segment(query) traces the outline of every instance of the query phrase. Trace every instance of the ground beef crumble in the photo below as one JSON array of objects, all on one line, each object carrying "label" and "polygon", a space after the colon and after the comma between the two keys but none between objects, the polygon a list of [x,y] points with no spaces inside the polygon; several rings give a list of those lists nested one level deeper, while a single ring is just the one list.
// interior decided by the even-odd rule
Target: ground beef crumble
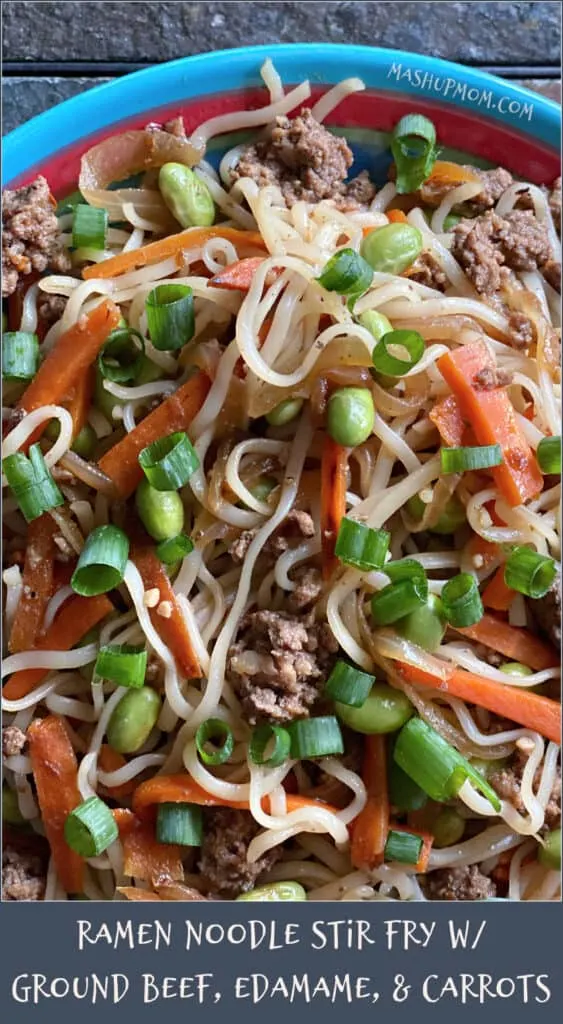
[{"label": "ground beef crumble", "polygon": [[41,858],[30,853],[20,852],[7,845],[3,852],[2,863],[2,899],[8,901],[35,901],[42,900],[44,896],[46,877]]},{"label": "ground beef crumble", "polygon": [[281,845],[267,852],[255,863],[248,863],[247,855],[250,842],[259,833],[260,828],[250,813],[246,811],[227,808],[215,808],[204,810],[204,828],[199,867],[209,894],[232,899],[241,894],[252,890],[259,875],[270,869],[282,854]]},{"label": "ground beef crumble", "polygon": [[426,895],[430,900],[462,901],[487,899],[496,895],[496,887],[494,882],[480,871],[478,865],[470,865],[461,867],[440,869],[429,873],[425,882]]},{"label": "ground beef crumble", "polygon": [[295,588],[290,594],[288,598],[288,606],[291,611],[300,611],[302,612],[311,608],[319,598],[323,589],[322,573],[316,566],[299,566],[292,572],[292,581],[295,582]]},{"label": "ground beef crumble", "polygon": [[[508,171],[501,167],[488,170],[484,170],[471,166],[466,166],[465,169],[478,176],[482,183],[482,191],[472,199],[463,204],[463,209],[468,212],[475,213],[480,213],[492,208],[506,189],[512,184],[514,179]],[[421,186],[420,196],[424,203],[433,207],[437,207],[451,190],[457,186],[455,182],[446,184],[434,182],[430,179]]]},{"label": "ground beef crumble", "polygon": [[48,183],[43,176],[38,176],[31,184],[16,190],[4,190],[2,205],[2,295],[7,296],[13,294],[21,277],[35,271],[42,272],[48,267],[57,272],[67,272],[71,265],[69,255],[61,242],[58,222],[51,200]]},{"label": "ground beef crumble", "polygon": [[449,284],[449,279],[438,262],[430,252],[424,251],[409,268],[408,275],[408,279],[444,293]]},{"label": "ground beef crumble", "polygon": [[40,319],[46,326],[50,326],[59,320],[63,314],[68,300],[66,297],[52,294],[48,294],[40,292],[37,305],[38,315]]},{"label": "ground beef crumble", "polygon": [[252,725],[257,721],[286,722],[307,716],[319,697],[334,660],[338,645],[326,623],[316,623],[311,615],[299,617],[283,612],[261,610],[248,613],[241,622],[236,641],[230,648],[227,669],[227,678],[241,700],[246,718]]},{"label": "ground beef crumble", "polygon": [[[292,545],[291,541],[296,541],[313,537],[315,533],[314,521],[309,513],[298,509],[292,509],[284,520],[264,545],[260,557],[272,563]],[[249,547],[259,528],[258,527],[242,531],[240,535],[229,547],[229,553],[232,559],[238,564],[243,562]]]},{"label": "ground beef crumble", "polygon": [[[501,767],[491,773],[488,780],[500,797],[510,802],[521,814],[525,813],[525,808],[521,796],[521,789],[522,775],[529,756],[517,749],[508,764]],[[559,764],[554,783],[545,812],[545,826],[550,829],[559,827],[561,823],[561,768]],[[540,784],[542,772],[541,764],[535,774],[533,782],[533,789],[536,793]]]},{"label": "ground beef crumble", "polygon": [[503,370],[496,367],[486,367],[473,376],[473,385],[478,390],[493,390],[498,387],[510,385],[513,375],[508,371]]},{"label": "ground beef crumble", "polygon": [[550,193],[548,201],[556,229],[560,234],[561,230],[561,193],[562,189],[560,176],[554,182]]},{"label": "ground beef crumble", "polygon": [[18,727],[10,724],[2,729],[2,753],[5,758],[19,755],[23,750],[27,742],[27,737],[25,732]]},{"label": "ground beef crumble", "polygon": [[551,250],[545,227],[536,220],[532,212],[527,210],[515,210],[503,217],[493,212],[488,212],[474,219],[463,219],[454,227],[453,234],[452,253],[461,265],[479,293],[491,297],[500,291],[503,281],[503,271],[505,267],[517,271],[530,271],[542,266],[551,256]]},{"label": "ground beef crumble", "polygon": [[543,598],[527,600],[527,606],[538,628],[551,642],[558,651],[561,645],[561,589],[562,583],[561,570],[559,569],[550,589]]},{"label": "ground beef crumble", "polygon": [[365,172],[348,183],[346,179],[353,160],[353,155],[345,139],[336,136],[315,120],[308,108],[303,108],[298,116],[291,118],[279,116],[268,138],[256,142],[246,147],[232,173],[234,180],[248,176],[261,187],[274,185],[278,186],[287,205],[291,206],[302,200],[313,203],[328,199],[334,200],[339,207],[350,208],[367,205],[375,195],[375,189]]}]

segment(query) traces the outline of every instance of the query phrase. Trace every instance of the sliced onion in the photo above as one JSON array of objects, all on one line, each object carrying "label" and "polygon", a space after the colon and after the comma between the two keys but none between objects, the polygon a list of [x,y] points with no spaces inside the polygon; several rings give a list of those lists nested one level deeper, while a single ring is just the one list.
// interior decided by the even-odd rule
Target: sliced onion
[{"label": "sliced onion", "polygon": [[59,461],[59,465],[66,469],[82,482],[93,489],[102,493],[112,500],[117,497],[113,481],[96,466],[86,461],[75,453],[69,450],[63,455]]}]

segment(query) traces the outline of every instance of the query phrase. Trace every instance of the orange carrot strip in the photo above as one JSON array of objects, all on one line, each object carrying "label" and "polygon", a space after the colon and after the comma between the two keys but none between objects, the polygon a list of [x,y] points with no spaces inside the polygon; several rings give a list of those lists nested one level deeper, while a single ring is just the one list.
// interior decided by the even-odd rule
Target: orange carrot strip
[{"label": "orange carrot strip", "polygon": [[[263,262],[265,257],[248,257],[227,266],[210,280],[210,285],[217,288],[247,292],[251,286],[255,273]],[[264,286],[268,287],[283,273],[282,268],[274,268],[267,273]]]},{"label": "orange carrot strip", "polygon": [[82,802],[77,782],[77,760],[70,740],[61,719],[51,714],[47,718],[34,720],[28,729],[29,752],[42,820],[54,860],[58,877],[65,890],[70,893],[81,893],[83,888],[84,861],[69,848],[64,837],[64,823],[69,813]]},{"label": "orange carrot strip", "polygon": [[130,810],[123,808],[113,809],[114,818],[118,827],[124,855],[124,873],[133,877],[156,885],[162,882],[183,880],[184,874],[180,848],[176,845],[159,843],[155,837],[154,821],[147,819],[140,819]]},{"label": "orange carrot strip", "polygon": [[54,559],[56,548],[53,538],[58,528],[50,514],[45,513],[28,525],[27,542],[22,582],[22,589],[9,638],[9,650],[12,654],[28,650],[34,646],[42,626],[46,607],[55,590],[54,577]]},{"label": "orange carrot strip", "polygon": [[559,661],[556,650],[524,628],[512,626],[498,617],[486,612],[476,625],[456,630],[461,634],[494,650],[499,652],[511,660],[523,663],[537,671],[541,671],[558,665]]},{"label": "orange carrot strip", "polygon": [[341,521],[345,513],[346,487],[346,474],[348,457],[347,449],[339,445],[327,435],[323,443],[321,463],[321,537],[323,556],[323,579],[328,580],[339,563],[334,554],[335,545]]},{"label": "orange carrot strip", "polygon": [[401,675],[415,685],[426,686],[485,708],[494,713],[540,733],[558,744],[561,737],[561,704],[528,690],[496,682],[461,669],[455,669],[447,679],[442,680],[412,665],[404,663],[400,666]]},{"label": "orange carrot strip", "polygon": [[[68,651],[80,641],[83,636],[115,608],[105,595],[94,597],[81,597],[77,595],[66,601],[49,628],[35,645],[34,650],[49,650]],[[41,668],[22,670],[13,674],[3,686],[2,694],[5,699],[18,700],[30,693],[45,677],[50,670]]]},{"label": "orange carrot strip", "polygon": [[153,548],[147,545],[132,546],[130,556],[140,573],[145,590],[157,588],[160,594],[160,602],[168,602],[171,607],[171,615],[167,618],[158,614],[158,608],[149,609],[151,623],[163,641],[170,649],[182,674],[187,678],[200,678],[201,670],[197,656],[193,648],[184,618],[167,575]]},{"label": "orange carrot strip", "polygon": [[[155,776],[138,785],[133,797],[133,809],[136,814],[141,814],[152,805],[164,802],[194,803],[203,806],[225,806],[237,809],[249,810],[249,805],[247,801],[238,802],[226,800],[208,793],[188,774],[182,774]],[[305,797],[298,794],[286,793],[286,803],[288,813],[299,808],[320,806],[337,813],[337,809],[323,801]]]},{"label": "orange carrot strip", "polygon": [[386,210],[385,213],[388,219],[392,223],[408,223],[408,219],[406,215],[402,210],[394,208],[395,209]]},{"label": "orange carrot strip", "polygon": [[404,832],[418,836],[422,839],[422,845],[418,860],[414,868],[417,873],[422,873],[426,872],[433,843],[434,837],[431,833],[415,829],[405,826],[391,823],[390,829],[397,832]]},{"label": "orange carrot strip", "polygon": [[464,423],[459,404],[454,396],[450,395],[438,401],[428,416],[438,430],[441,438],[447,446],[458,447],[463,446],[463,436],[466,428]]},{"label": "orange carrot strip", "polygon": [[150,265],[173,256],[181,258],[184,251],[202,246],[205,242],[214,237],[226,238],[236,244],[264,250],[266,246],[261,235],[257,232],[217,225],[212,227],[195,227],[150,243],[138,249],[112,257],[99,263],[86,267],[82,273],[83,279],[106,279]]},{"label": "orange carrot strip", "polygon": [[469,556],[478,560],[475,564],[475,568],[489,568],[495,565],[499,559],[499,550],[497,544],[486,540],[478,535],[474,534],[471,538],[468,543],[465,550]]},{"label": "orange carrot strip", "polygon": [[143,472],[138,463],[138,456],[141,450],[160,438],[177,431],[186,431],[202,405],[209,390],[210,384],[209,378],[203,373],[197,373],[142,420],[139,424],[100,459],[99,468],[112,479],[121,498],[127,499],[138,485],[143,477]]},{"label": "orange carrot strip", "polygon": [[429,178],[425,181],[424,186],[430,185],[437,187],[444,185],[458,185],[473,182],[478,183],[480,179],[476,172],[468,168],[454,162],[448,161],[436,161],[433,166],[432,172]]},{"label": "orange carrot strip", "polygon": [[363,768],[363,777],[367,792],[367,803],[354,822],[351,846],[351,859],[353,866],[359,869],[372,869],[382,863],[389,829],[389,802],[387,784],[386,744],[384,735],[369,735],[366,740]]},{"label": "orange carrot strip", "polygon": [[[112,772],[124,767],[127,762],[123,755],[119,753],[107,744],[102,744],[98,758],[98,766],[104,772]],[[127,782],[119,785],[105,787],[110,796],[118,800],[126,798],[132,794],[136,787],[137,783],[135,779],[132,779]]]},{"label": "orange carrot strip", "polygon": [[73,421],[73,431],[72,436],[74,441],[82,429],[86,424],[88,414],[92,400],[94,384],[94,366],[89,366],[83,375],[79,377],[67,405]]},{"label": "orange carrot strip", "polygon": [[543,488],[543,478],[536,459],[517,422],[512,404],[505,388],[496,388],[492,390],[479,390],[474,384],[476,374],[485,368],[494,370],[495,364],[484,344],[480,342],[465,345],[439,358],[437,365],[458,400],[463,415],[469,421],[479,445],[500,444],[504,462],[491,470],[497,485],[508,502],[514,507],[538,495]]},{"label": "orange carrot strip", "polygon": [[500,566],[482,593],[482,602],[485,607],[498,611],[507,611],[516,595],[515,591],[506,585],[504,578],[504,566]]}]

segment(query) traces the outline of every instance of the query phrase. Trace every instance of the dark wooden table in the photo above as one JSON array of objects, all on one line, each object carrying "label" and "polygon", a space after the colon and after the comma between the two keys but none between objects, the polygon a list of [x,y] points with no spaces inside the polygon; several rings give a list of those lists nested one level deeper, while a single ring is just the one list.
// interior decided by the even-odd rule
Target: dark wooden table
[{"label": "dark wooden table", "polygon": [[560,102],[560,5],[555,2],[359,2],[187,2],[14,2],[3,2],[3,134],[40,112],[96,84],[144,66],[203,51],[272,42],[331,41],[395,47],[445,58],[488,70],[524,84]]}]

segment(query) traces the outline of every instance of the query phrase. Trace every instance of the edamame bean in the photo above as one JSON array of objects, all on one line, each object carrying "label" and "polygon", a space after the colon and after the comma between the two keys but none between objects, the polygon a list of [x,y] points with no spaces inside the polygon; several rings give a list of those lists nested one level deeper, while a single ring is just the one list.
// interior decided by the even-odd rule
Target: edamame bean
[{"label": "edamame bean", "polygon": [[546,867],[552,870],[561,870],[561,827],[547,833],[544,837],[544,841],[545,845],[541,847],[538,853],[538,860]]},{"label": "edamame bean", "polygon": [[97,437],[95,431],[89,424],[85,424],[79,432],[71,446],[71,450],[86,460],[91,457],[95,449],[97,441]]},{"label": "edamame bean", "polygon": [[285,881],[256,888],[248,892],[240,894],[235,901],[307,901],[307,894],[303,886],[296,882]]},{"label": "edamame bean", "polygon": [[2,821],[8,824],[15,825],[21,825],[26,822],[20,810],[18,800],[17,793],[4,784],[2,787]]},{"label": "edamame bean", "polygon": [[148,533],[157,541],[161,541],[173,538],[183,531],[184,520],[184,508],[180,495],[175,491],[160,491],[152,487],[147,479],[143,479],[137,488],[135,502],[138,513]]},{"label": "edamame bean", "polygon": [[414,711],[412,704],[404,693],[382,682],[374,684],[365,702],[361,707],[357,708],[335,702],[335,708],[336,714],[345,724],[355,731],[365,734],[380,734],[394,732],[401,728],[412,715]]},{"label": "edamame bean", "polygon": [[358,317],[358,322],[370,332],[378,342],[384,335],[393,331],[392,325],[386,316],[374,310],[367,310]]},{"label": "edamame bean", "polygon": [[346,447],[354,447],[363,443],[372,433],[375,421],[375,414],[372,393],[366,388],[345,387],[334,391],[328,400],[327,415],[327,427],[329,435],[339,444]]},{"label": "edamame bean", "polygon": [[[428,528],[429,532],[442,535],[449,535],[453,533],[466,522],[466,515],[464,507],[458,497],[454,494],[448,501],[441,514],[434,526]],[[418,520],[422,519],[426,506],[418,494],[410,498],[406,504],[406,510],[411,517]]]},{"label": "edamame bean", "polygon": [[159,186],[163,199],[174,216],[184,228],[192,226],[208,226],[214,223],[215,215],[215,205],[208,188],[191,169],[182,164],[176,163],[166,163],[161,168],[159,174]]},{"label": "edamame bean", "polygon": [[459,215],[453,214],[448,214],[445,218],[443,224],[443,228],[446,232],[450,230],[454,227],[460,222],[461,218]]},{"label": "edamame bean", "polygon": [[434,846],[438,848],[443,848],[453,845],[461,840],[464,834],[465,828],[465,821],[455,808],[443,807],[437,816],[432,826],[432,831],[434,838]]},{"label": "edamame bean", "polygon": [[249,488],[250,492],[254,498],[260,501],[266,501],[273,490],[277,487],[278,483],[276,479],[272,477],[263,476],[258,479],[253,486]]},{"label": "edamame bean", "polygon": [[533,674],[532,669],[522,663],[514,662],[507,662],[499,667],[499,670],[505,674],[515,677],[525,677]]},{"label": "edamame bean", "polygon": [[482,775],[487,778],[495,772],[504,769],[508,764],[508,758],[503,758],[495,760],[490,760],[479,758],[471,759],[471,766]]},{"label": "edamame bean", "polygon": [[443,610],[442,603],[436,595],[430,594],[425,604],[417,608],[395,623],[395,628],[404,638],[430,652],[436,651],[440,645],[445,632],[447,623]]},{"label": "edamame bean", "polygon": [[266,420],[271,426],[278,427],[283,426],[295,419],[300,413],[304,403],[301,397],[296,399],[288,399],[281,402],[266,415]]},{"label": "edamame bean", "polygon": [[107,740],[110,746],[119,753],[133,753],[139,749],[147,739],[158,719],[161,705],[161,700],[156,691],[146,685],[138,689],[132,689],[127,692],[113,711],[106,730]]},{"label": "edamame bean", "polygon": [[361,255],[372,267],[375,271],[393,274],[401,274],[410,266],[421,252],[423,247],[423,237],[419,229],[410,224],[392,223],[373,230],[363,240],[360,251]]}]

